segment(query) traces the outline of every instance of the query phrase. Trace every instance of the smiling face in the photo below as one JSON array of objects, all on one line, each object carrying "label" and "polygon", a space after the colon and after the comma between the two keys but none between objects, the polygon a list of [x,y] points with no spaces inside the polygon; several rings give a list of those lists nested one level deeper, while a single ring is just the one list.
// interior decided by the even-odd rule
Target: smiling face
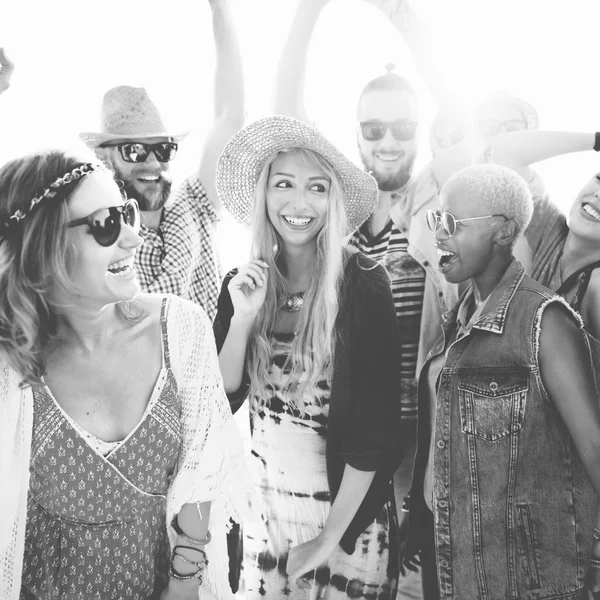
[{"label": "smiling face", "polygon": [[271,164],[267,184],[266,200],[268,217],[286,246],[316,246],[316,239],[326,220],[331,182],[323,170],[303,153],[296,150],[280,153]]},{"label": "smiling face", "polygon": [[[68,275],[76,294],[67,298],[54,298],[55,302],[62,304],[66,303],[88,309],[99,309],[108,304],[131,299],[139,293],[139,285],[133,266],[136,249],[142,244],[142,239],[127,225],[122,222],[120,235],[115,244],[105,247],[97,243],[91,232],[90,227],[86,224],[68,228],[67,234],[74,251],[74,258],[68,269]],[[104,172],[98,172],[86,176],[73,192],[68,202],[69,222],[83,218],[100,209],[123,205],[123,200],[119,188],[109,174]]]},{"label": "smiling face", "polygon": [[569,213],[568,222],[570,233],[579,237],[597,244],[600,237],[600,172],[597,175],[593,176],[579,193]]},{"label": "smiling face", "polygon": [[[492,262],[495,246],[494,237],[500,226],[491,219],[485,218],[458,223],[454,234],[451,238],[440,228],[434,233],[439,257],[438,268],[446,280],[451,283],[458,283],[481,276]],[[458,220],[489,215],[477,197],[464,191],[459,184],[449,188],[443,188],[440,197],[440,212],[449,212]]]},{"label": "smiling face", "polygon": [[[389,128],[381,140],[373,141],[365,140],[359,128],[357,135],[359,150],[365,169],[370,172],[376,180],[381,191],[394,191],[403,187],[408,181],[411,175],[418,147],[418,132],[411,140],[401,141],[395,139]],[[418,121],[418,110],[416,98],[412,93],[404,91],[373,91],[363,95],[359,101],[358,110],[358,119],[359,123],[371,121],[386,123],[391,123],[400,120]]]},{"label": "smiling face", "polygon": [[[117,147],[111,146],[98,149],[98,154],[110,163],[115,172],[115,178],[123,182],[123,189],[127,197],[137,199],[141,211],[154,211],[162,209],[169,197],[171,191],[172,179],[170,171],[170,162],[159,162],[154,152],[150,152],[144,163],[133,163],[125,161],[122,157]],[[171,141],[168,137],[157,137],[155,138],[145,138],[121,140],[123,142],[152,144]]]}]

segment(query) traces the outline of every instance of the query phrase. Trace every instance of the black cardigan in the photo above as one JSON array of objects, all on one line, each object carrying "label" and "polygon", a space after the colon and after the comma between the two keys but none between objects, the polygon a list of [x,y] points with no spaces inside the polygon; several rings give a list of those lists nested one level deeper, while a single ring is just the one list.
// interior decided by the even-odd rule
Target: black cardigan
[{"label": "black cardigan", "polygon": [[[359,253],[353,253],[348,259],[342,289],[340,308],[336,323],[336,348],[326,438],[326,465],[332,503],[339,489],[345,464],[360,470],[377,472],[368,492],[339,543],[346,553],[352,554],[358,537],[377,516],[386,501],[393,498],[392,475],[403,458],[400,435],[400,348],[398,327],[388,275],[383,267]],[[232,271],[225,277],[220,294],[214,328],[218,352],[225,341],[233,312],[233,308],[227,285],[237,271]],[[240,390],[228,395],[234,413],[245,400],[249,384],[248,374],[244,372]],[[390,531],[390,536],[394,539],[396,532]]]}]

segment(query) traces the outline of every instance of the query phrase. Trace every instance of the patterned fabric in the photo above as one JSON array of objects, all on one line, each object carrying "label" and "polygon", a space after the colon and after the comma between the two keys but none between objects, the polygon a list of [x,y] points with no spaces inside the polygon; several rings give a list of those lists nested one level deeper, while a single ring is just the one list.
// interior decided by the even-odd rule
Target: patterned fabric
[{"label": "patterned fabric", "polygon": [[169,549],[165,519],[167,490],[177,461],[181,443],[180,408],[177,396],[177,387],[170,365],[163,307],[162,323],[164,351],[164,364],[146,411],[137,427],[105,457],[99,454],[79,432],[44,385],[34,388],[34,420],[27,522],[22,599],[68,598],[72,600],[146,600],[158,597],[168,580]]},{"label": "patterned fabric", "polygon": [[[289,548],[313,539],[322,529],[330,511],[330,496],[326,470],[325,450],[330,391],[325,380],[320,383],[321,397],[305,400],[307,407],[304,417],[294,408],[284,390],[287,371],[285,364],[291,348],[292,336],[279,334],[273,341],[274,354],[270,371],[277,385],[268,407],[261,409],[252,419],[252,469],[260,488],[261,506],[254,514],[262,512],[262,519],[254,519],[244,525],[244,574],[247,600],[316,599],[376,598],[382,600],[395,598],[397,582],[397,559],[389,554],[389,531],[395,524],[394,512],[389,502],[377,519],[359,536],[355,552],[349,556],[339,546],[326,565],[312,574],[310,591],[300,589],[285,573]],[[390,579],[388,572],[395,574]]]},{"label": "patterned fabric", "polygon": [[350,244],[356,247],[367,256],[385,267],[390,278],[392,291],[401,338],[401,360],[400,365],[402,418],[403,426],[415,427],[417,415],[417,363],[426,274],[424,268],[407,252],[408,240],[391,220],[377,236],[371,236],[367,224],[363,225],[350,240]]},{"label": "patterned fabric", "polygon": [[157,232],[142,225],[140,234],[144,239],[144,244],[136,251],[135,264],[141,287],[146,291],[156,293],[170,293],[197,303],[206,311],[211,322],[215,315],[220,284],[222,279],[214,241],[214,228],[218,218],[201,183],[196,176],[191,176],[183,182],[165,208],[162,221]]}]

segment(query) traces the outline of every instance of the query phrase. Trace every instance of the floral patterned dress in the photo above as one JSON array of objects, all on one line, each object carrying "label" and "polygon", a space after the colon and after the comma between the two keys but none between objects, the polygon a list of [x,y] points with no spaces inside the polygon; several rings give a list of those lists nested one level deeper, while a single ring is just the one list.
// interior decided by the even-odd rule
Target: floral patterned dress
[{"label": "floral patterned dress", "polygon": [[165,520],[167,490],[176,466],[181,444],[180,411],[177,396],[177,385],[170,366],[164,302],[161,317],[164,363],[148,405],[137,427],[122,441],[112,446],[106,455],[101,452],[102,444],[70,419],[53,397],[46,385],[34,388],[34,418],[24,562],[21,599],[116,600],[145,600],[157,598],[168,581],[169,548]]}]

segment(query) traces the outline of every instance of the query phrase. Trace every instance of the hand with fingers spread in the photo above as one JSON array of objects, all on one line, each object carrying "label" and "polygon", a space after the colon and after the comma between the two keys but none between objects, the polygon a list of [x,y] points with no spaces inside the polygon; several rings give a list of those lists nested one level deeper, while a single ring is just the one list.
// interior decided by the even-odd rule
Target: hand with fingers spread
[{"label": "hand with fingers spread", "polygon": [[5,52],[4,48],[0,48],[0,94],[6,91],[10,86],[10,80],[12,76],[14,69],[14,64],[8,57]]},{"label": "hand with fingers spread", "polygon": [[250,320],[255,318],[264,303],[267,289],[268,271],[268,265],[264,261],[258,260],[253,260],[239,268],[238,272],[231,280],[228,285],[228,289],[234,309],[234,318],[237,319],[241,318]]}]

